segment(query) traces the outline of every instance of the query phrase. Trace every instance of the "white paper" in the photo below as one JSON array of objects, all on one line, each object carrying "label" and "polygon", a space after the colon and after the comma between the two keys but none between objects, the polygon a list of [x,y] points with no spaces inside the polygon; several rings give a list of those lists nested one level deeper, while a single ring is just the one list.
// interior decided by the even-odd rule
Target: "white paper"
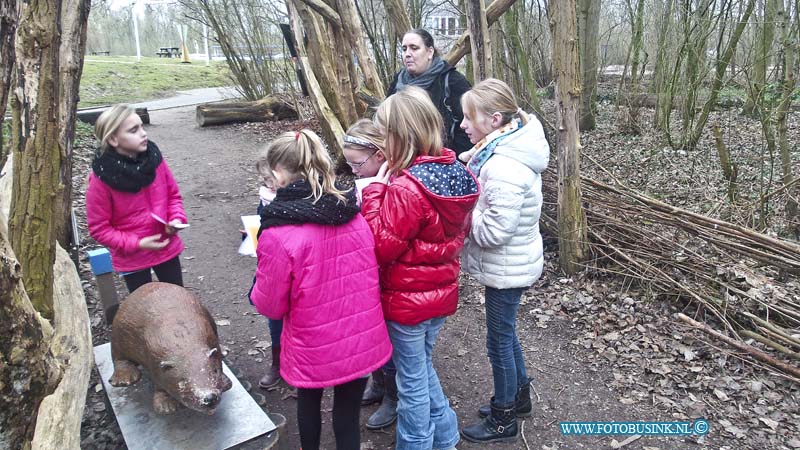
[{"label": "white paper", "polygon": [[246,235],[245,239],[241,243],[238,252],[242,255],[256,257],[257,238],[257,234],[261,224],[261,219],[259,215],[243,215],[241,219]]},{"label": "white paper", "polygon": [[362,192],[365,187],[373,182],[377,182],[378,178],[376,177],[367,177],[363,178],[359,178],[355,179],[355,185],[357,200],[357,202],[360,206],[362,199]]},{"label": "white paper", "polygon": [[[166,221],[166,220],[154,213],[151,213],[151,217],[152,217],[157,221],[165,225],[169,225]],[[187,223],[178,223],[173,225],[172,226],[177,229],[184,229],[189,227],[190,225]]]}]

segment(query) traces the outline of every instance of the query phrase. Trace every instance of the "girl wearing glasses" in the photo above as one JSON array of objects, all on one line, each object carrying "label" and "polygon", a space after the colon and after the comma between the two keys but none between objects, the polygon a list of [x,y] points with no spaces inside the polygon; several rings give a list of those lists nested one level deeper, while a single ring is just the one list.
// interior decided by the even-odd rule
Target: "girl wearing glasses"
[{"label": "girl wearing glasses", "polygon": [[375,176],[385,160],[383,137],[370,119],[360,119],[351,126],[347,131],[344,137],[344,144],[343,153],[348,165],[351,169],[354,175],[359,178],[367,178]]},{"label": "girl wearing glasses", "polygon": [[[344,137],[344,156],[354,175],[359,178],[370,178],[376,176],[381,166],[386,160],[384,149],[384,137],[372,121],[367,119],[360,119],[349,128]],[[376,403],[380,403],[379,407],[367,420],[366,427],[371,430],[378,430],[389,426],[395,422],[397,417],[396,409],[398,400],[395,380],[396,370],[391,358],[382,368],[373,372],[370,383],[362,396],[362,406],[366,406]]]},{"label": "girl wearing glasses", "polygon": [[284,319],[281,339],[280,374],[289,385],[297,387],[297,416],[301,447],[305,450],[319,450],[322,417],[320,406],[324,387],[333,387],[334,395],[332,424],[338,450],[358,450],[360,446],[360,402],[369,374],[382,366],[391,356],[391,347],[381,309],[378,271],[372,234],[355,201],[354,192],[336,185],[331,160],[319,137],[309,129],[284,133],[271,142],[265,154],[265,162],[274,176],[277,193],[273,201],[261,211],[261,227],[257,250],[258,266],[250,297],[258,312],[272,319]]},{"label": "girl wearing glasses", "polygon": [[471,213],[479,197],[478,182],[456,158],[454,151],[442,147],[442,118],[424,90],[410,86],[386,99],[378,108],[375,118],[378,129],[385,130],[387,162],[381,168],[374,182],[365,187],[363,193],[362,212],[375,236],[375,249],[381,272],[381,300],[392,344],[399,401],[397,411],[397,450],[450,449],[458,443],[459,437],[456,415],[443,391],[432,361],[432,350],[446,317],[455,313],[458,301],[459,254],[469,229]]}]

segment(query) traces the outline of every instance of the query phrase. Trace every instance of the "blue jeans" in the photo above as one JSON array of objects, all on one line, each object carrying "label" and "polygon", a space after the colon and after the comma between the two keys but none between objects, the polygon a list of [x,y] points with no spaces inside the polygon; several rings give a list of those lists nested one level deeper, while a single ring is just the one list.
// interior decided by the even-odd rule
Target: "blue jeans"
[{"label": "blue jeans", "polygon": [[272,346],[280,346],[280,340],[282,332],[283,326],[283,320],[268,319],[268,325],[271,342]]},{"label": "blue jeans", "polygon": [[527,376],[524,359],[516,331],[516,319],[521,297],[526,288],[497,289],[486,286],[485,291],[485,298],[487,333],[487,352],[492,368],[494,387],[495,405],[502,407],[508,407],[515,403],[516,393],[520,384],[527,382]]},{"label": "blue jeans", "polygon": [[389,336],[394,348],[393,360],[397,370],[396,379],[399,400],[397,410],[398,417],[396,450],[417,450],[448,449],[456,445],[460,440],[456,415],[442,389],[437,375],[432,363],[432,353],[436,338],[445,321],[444,316],[424,321],[415,325],[403,325],[387,320]]}]

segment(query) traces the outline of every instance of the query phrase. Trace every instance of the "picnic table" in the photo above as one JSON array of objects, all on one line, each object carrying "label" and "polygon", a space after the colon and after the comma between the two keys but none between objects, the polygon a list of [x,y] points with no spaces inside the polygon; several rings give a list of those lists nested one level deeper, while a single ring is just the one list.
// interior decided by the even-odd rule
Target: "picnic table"
[{"label": "picnic table", "polygon": [[158,52],[155,54],[160,57],[175,58],[180,57],[181,53],[180,48],[176,47],[160,47]]},{"label": "picnic table", "polygon": [[92,50],[91,55],[101,55],[108,56],[110,55],[110,51],[93,51]]}]

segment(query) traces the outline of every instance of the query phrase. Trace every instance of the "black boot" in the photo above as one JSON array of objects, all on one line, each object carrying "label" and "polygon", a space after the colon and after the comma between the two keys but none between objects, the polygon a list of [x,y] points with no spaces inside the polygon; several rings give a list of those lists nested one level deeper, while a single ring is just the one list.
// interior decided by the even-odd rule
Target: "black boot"
[{"label": "black boot", "polygon": [[281,381],[280,370],[280,359],[281,347],[278,345],[273,345],[271,349],[272,358],[272,362],[266,374],[261,379],[259,382],[259,387],[266,389],[276,386]]},{"label": "black boot", "polygon": [[[516,404],[516,416],[522,418],[532,416],[532,403],[530,393],[530,385],[534,379],[529,378],[523,385],[519,386],[516,395],[515,406]],[[484,405],[479,408],[479,416],[482,418],[487,417],[490,413],[490,405]],[[491,403],[493,403],[495,399],[494,395],[491,399]]]},{"label": "black boot", "polygon": [[384,396],[385,390],[384,375],[382,369],[379,369],[371,373],[371,382],[362,395],[361,404],[363,406],[367,406],[376,403],[380,403]]},{"label": "black boot", "polygon": [[380,429],[392,425],[397,419],[397,408],[398,396],[396,384],[396,372],[390,372],[386,371],[384,375],[385,392],[379,408],[370,416],[366,424],[366,428],[373,430]]},{"label": "black boot", "polygon": [[508,442],[517,440],[519,430],[518,428],[514,405],[500,406],[492,403],[490,409],[490,415],[479,422],[464,428],[461,431],[462,436],[469,442],[483,443],[494,442]]}]

